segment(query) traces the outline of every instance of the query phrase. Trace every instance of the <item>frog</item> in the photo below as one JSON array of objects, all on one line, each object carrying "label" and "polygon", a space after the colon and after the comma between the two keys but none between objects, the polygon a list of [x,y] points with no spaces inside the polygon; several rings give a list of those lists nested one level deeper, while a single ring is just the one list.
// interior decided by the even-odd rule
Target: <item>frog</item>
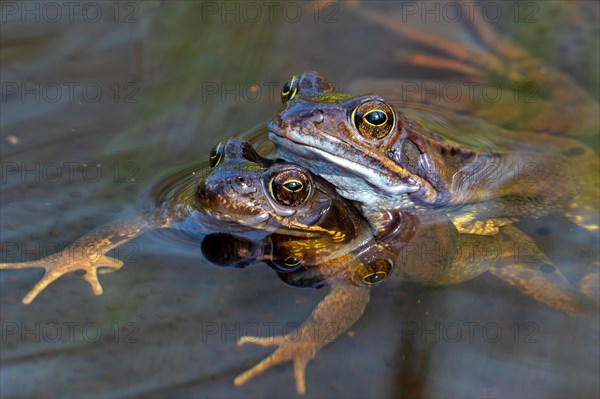
[{"label": "frog", "polygon": [[[62,251],[34,261],[10,263],[0,263],[0,269],[45,268],[45,274],[21,301],[29,305],[46,287],[66,273],[81,270],[85,272],[82,276],[96,296],[104,292],[97,275],[118,271],[123,267],[123,261],[105,255],[117,247],[152,229],[174,229],[190,236],[217,230],[235,229],[272,232],[280,230],[289,235],[299,235],[305,237],[327,237],[333,242],[343,242],[356,237],[363,228],[360,216],[352,205],[332,194],[333,188],[329,185],[315,185],[308,171],[292,163],[280,164],[259,156],[248,141],[233,139],[214,147],[207,164],[202,163],[164,178],[165,182],[155,184],[159,188],[153,194],[157,199],[150,209],[145,210],[133,218],[121,220],[102,226],[82,236]],[[256,182],[265,180],[256,178],[258,172],[270,173],[274,180],[259,187]],[[244,214],[244,223],[232,217],[235,213],[228,206],[234,206]],[[237,196],[251,196],[253,193],[258,201],[243,203]],[[217,198],[210,196],[210,188],[222,190]],[[244,180],[244,174],[249,174],[252,187],[248,186]],[[253,189],[262,193],[244,192]],[[177,184],[171,184],[174,177]],[[296,195],[304,195],[300,200]]]},{"label": "frog", "polygon": [[[519,131],[518,136],[501,128],[481,123],[487,129],[485,138],[496,142],[469,147],[460,145],[413,119],[385,99],[377,95],[353,96],[336,92],[332,83],[318,73],[309,71],[291,79],[283,89],[284,105],[268,124],[269,136],[277,148],[278,156],[300,162],[335,185],[340,195],[357,203],[376,231],[384,230],[386,225],[394,222],[389,213],[402,208],[416,213],[445,212],[451,215],[457,228],[463,233],[496,234],[499,228],[527,216],[538,217],[554,212],[561,213],[571,221],[588,230],[598,232],[598,214],[594,208],[598,198],[598,186],[590,171],[600,164],[597,155],[590,149],[568,138]],[[577,148],[578,161],[563,154],[564,148]],[[291,94],[286,99],[287,87],[291,87]]]},{"label": "frog", "polygon": [[[600,161],[596,152],[581,141],[598,134],[598,103],[569,77],[544,65],[515,45],[495,34],[475,12],[471,27],[487,49],[472,49],[465,45],[431,33],[414,31],[382,13],[362,7],[357,14],[392,32],[446,55],[451,59],[415,56],[407,60],[419,67],[444,68],[476,74],[483,80],[485,74],[521,84],[532,83],[543,89],[543,100],[522,109],[512,103],[514,110],[508,114],[507,104],[482,104],[465,101],[457,103],[414,104],[390,100],[379,94],[355,95],[339,92],[336,84],[315,71],[307,71],[288,80],[281,92],[282,105],[268,124],[269,136],[276,148],[277,156],[301,163],[336,186],[339,195],[356,203],[376,235],[392,230],[399,213],[408,212],[419,215],[445,214],[460,234],[516,237],[542,256],[534,241],[514,225],[521,221],[555,214],[586,230],[597,240],[599,235]],[[581,266],[583,277],[575,284],[578,292],[595,301],[600,297],[600,260]],[[526,266],[517,262],[510,267],[520,286],[526,286],[531,277]],[[384,92],[399,93],[391,84],[404,80],[370,80],[358,86],[364,88],[370,83]]]},{"label": "frog", "polygon": [[[444,69],[462,73],[478,82],[493,79],[502,83],[514,81],[520,86],[530,84],[542,89],[535,101],[527,104],[473,100],[465,95],[458,101],[437,101],[446,97],[431,87],[434,95],[423,97],[425,103],[432,98],[437,100],[427,108],[373,94],[356,96],[338,92],[335,84],[316,72],[308,71],[292,78],[284,85],[281,95],[283,105],[268,124],[269,134],[277,148],[278,156],[302,162],[334,184],[341,195],[357,203],[377,232],[393,221],[389,213],[400,208],[415,212],[443,211],[450,215],[460,232],[497,235],[499,228],[527,217],[539,217],[550,213],[563,215],[572,222],[598,235],[600,223],[598,208],[600,194],[599,159],[597,153],[576,139],[597,137],[600,110],[598,102],[571,78],[545,65],[522,49],[495,33],[481,17],[481,12],[467,12],[465,3],[460,3],[467,21],[483,48],[474,48],[430,32],[420,31],[376,10],[354,4],[349,10],[382,28],[443,55],[447,58],[417,54],[402,60],[420,68]],[[398,95],[401,80],[371,79],[357,86]]]}]

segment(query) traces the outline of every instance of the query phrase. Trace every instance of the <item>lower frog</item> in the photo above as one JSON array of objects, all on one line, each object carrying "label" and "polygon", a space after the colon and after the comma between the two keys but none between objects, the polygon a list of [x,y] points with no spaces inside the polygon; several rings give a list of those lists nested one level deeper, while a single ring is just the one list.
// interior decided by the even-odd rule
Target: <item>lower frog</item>
[{"label": "lower frog", "polygon": [[[15,263],[0,263],[0,269],[44,268],[47,272],[23,299],[23,303],[29,304],[49,285],[64,274],[83,269],[83,277],[90,285],[95,295],[101,295],[103,291],[97,275],[119,270],[123,265],[122,261],[106,256],[108,252],[151,229],[172,228],[191,235],[214,231],[246,229],[283,232],[288,235],[326,237],[333,242],[344,242],[356,237],[365,225],[363,220],[353,206],[336,195],[334,189],[327,184],[314,185],[309,171],[293,164],[279,164],[259,156],[248,142],[233,139],[214,148],[209,161],[211,170],[203,178],[201,171],[205,169],[204,165],[176,174],[177,185],[165,184],[166,192],[154,193],[159,199],[154,209],[147,211],[132,219],[122,220],[100,227],[81,237],[60,252],[35,261]],[[234,209],[244,215],[244,224],[234,217]],[[211,196],[210,189],[219,190],[218,197]]]}]

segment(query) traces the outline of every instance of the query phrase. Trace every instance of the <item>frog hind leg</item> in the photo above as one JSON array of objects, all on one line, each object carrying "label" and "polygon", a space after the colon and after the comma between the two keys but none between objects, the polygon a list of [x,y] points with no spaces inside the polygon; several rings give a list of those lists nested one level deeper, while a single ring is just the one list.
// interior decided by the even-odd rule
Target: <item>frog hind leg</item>
[{"label": "frog hind leg", "polygon": [[[439,55],[420,53],[407,55],[399,52],[394,58],[398,63],[422,69],[432,69],[456,73],[470,83],[485,83],[496,80],[493,77],[505,72],[506,64],[495,55],[484,49],[477,49],[466,45],[450,38],[408,25],[399,23],[388,15],[373,10],[361,10],[359,15],[380,27],[385,29],[409,41],[439,54]],[[417,82],[417,86],[429,94],[414,96],[408,94],[408,88],[416,86],[414,80],[407,80],[404,84],[400,81],[376,91],[387,94],[389,87],[405,87],[406,91],[399,94],[404,102],[409,101],[432,105],[451,111],[470,114],[484,112],[490,107],[489,101],[483,102],[477,99],[481,96],[446,94],[447,86],[437,81],[427,81]],[[504,101],[494,105],[494,110],[500,106],[504,108]],[[507,113],[504,109],[501,113],[493,112],[494,115]],[[512,120],[516,118],[512,114],[508,119]]]},{"label": "frog hind leg", "polygon": [[[595,137],[598,127],[600,106],[589,94],[569,77],[545,66],[543,62],[495,32],[483,18],[480,10],[469,7],[465,2],[458,2],[463,9],[465,24],[472,32],[474,37],[480,44],[479,48],[467,46],[455,40],[404,24],[400,24],[388,15],[370,10],[361,10],[360,15],[382,27],[412,42],[441,54],[442,56],[416,54],[407,56],[400,54],[396,58],[401,64],[458,73],[471,82],[502,84],[504,93],[498,101],[490,102],[483,92],[471,99],[471,95],[448,101],[446,92],[440,91],[435,95],[422,96],[421,102],[429,105],[434,98],[434,105],[476,116],[507,127],[561,134],[577,137]],[[427,88],[427,93],[436,93],[431,91]],[[445,90],[444,85],[438,86]]]},{"label": "frog hind leg", "polygon": [[[484,19],[481,11],[475,11],[466,19],[476,39],[497,56],[500,65],[495,64],[492,72],[500,77],[505,77],[515,83],[521,84],[514,94],[514,98],[528,98],[530,102],[533,98],[539,105],[528,112],[525,119],[520,127],[525,129],[564,134],[575,137],[587,137],[592,138],[597,136],[600,107],[597,101],[582,87],[570,77],[551,68],[547,68],[543,62],[530,54],[525,50],[498,34]],[[528,102],[520,102],[520,106],[525,108]],[[467,5],[463,2],[461,5],[466,12]],[[542,91],[547,93],[538,98]]]},{"label": "frog hind leg", "polygon": [[235,378],[234,383],[238,387],[254,377],[261,374],[270,368],[283,362],[292,361],[294,366],[294,374],[297,393],[302,395],[306,392],[305,377],[305,370],[308,363],[322,347],[331,342],[344,331],[354,324],[362,314],[369,300],[369,289],[353,285],[342,281],[332,283],[330,292],[318,305],[297,331],[285,335],[270,337],[243,336],[238,341],[238,345],[249,343],[265,346],[278,346],[274,353]]},{"label": "frog hind leg", "polygon": [[[549,306],[571,315],[578,315],[587,314],[597,309],[593,300],[595,295],[591,292],[585,292],[593,290],[594,285],[598,285],[597,279],[599,275],[592,273],[587,275],[580,282],[578,291],[561,272],[537,247],[533,240],[513,226],[507,226],[500,229],[503,239],[500,258],[497,263],[488,269],[490,273],[520,290],[523,294]],[[581,285],[585,284],[587,288]]]}]

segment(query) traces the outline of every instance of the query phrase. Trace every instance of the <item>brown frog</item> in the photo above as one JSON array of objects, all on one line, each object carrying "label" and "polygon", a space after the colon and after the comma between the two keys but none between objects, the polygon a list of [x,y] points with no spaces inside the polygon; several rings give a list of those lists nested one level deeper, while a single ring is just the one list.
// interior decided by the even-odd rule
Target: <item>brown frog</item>
[{"label": "brown frog", "polygon": [[[363,80],[353,86],[361,90],[375,90],[389,95],[392,101],[379,95],[353,96],[337,92],[333,83],[316,73],[308,72],[289,80],[282,92],[283,106],[269,124],[270,135],[282,157],[306,163],[314,173],[321,175],[334,184],[341,195],[357,202],[377,232],[393,220],[389,213],[401,208],[416,212],[440,210],[450,215],[458,231],[482,234],[497,234],[498,228],[528,216],[536,217],[550,213],[563,215],[573,222],[596,233],[600,224],[598,206],[600,193],[599,160],[595,152],[578,141],[564,136],[583,138],[597,137],[600,109],[597,102],[571,78],[547,66],[490,29],[482,18],[479,9],[469,12],[467,4],[461,3],[465,24],[473,30],[481,48],[475,48],[398,21],[392,16],[355,3],[348,10],[382,28],[445,56],[417,54],[402,58],[401,62],[424,68],[439,69],[461,74],[473,82],[491,82],[510,92],[500,101],[490,101],[482,95],[474,99],[470,96],[444,101],[444,86],[424,83],[429,95],[421,97],[428,107],[398,100],[404,87],[400,79]],[[513,91],[525,86],[538,88],[532,101],[514,101]]]},{"label": "brown frog", "polygon": [[[333,242],[346,242],[357,237],[360,231],[365,231],[365,223],[353,206],[333,193],[334,189],[329,184],[315,185],[309,172],[299,166],[291,164],[277,164],[259,156],[248,142],[232,139],[226,143],[217,145],[210,156],[210,172],[205,174],[206,165],[195,166],[168,177],[165,182],[158,184],[159,189],[152,195],[158,199],[153,208],[132,219],[118,221],[98,228],[80,238],[60,252],[35,261],[16,263],[0,263],[0,269],[17,269],[37,267],[46,269],[46,273],[24,298],[23,303],[28,304],[50,284],[64,274],[76,270],[84,270],[83,278],[89,283],[97,296],[103,293],[97,275],[118,270],[124,265],[122,261],[104,255],[118,246],[151,229],[168,228],[179,230],[192,236],[203,232],[237,230],[268,231],[283,231],[288,235],[299,235],[305,237],[325,237]],[[244,218],[235,218],[235,214],[243,214]]]},{"label": "brown frog", "polygon": [[[317,73],[307,71],[298,78],[292,78],[284,89],[284,105],[269,124],[270,135],[281,157],[306,164],[309,169],[334,184],[341,196],[357,202],[376,232],[383,230],[394,220],[391,213],[401,208],[415,213],[444,212],[449,215],[461,233],[497,234],[498,228],[528,216],[536,217],[551,213],[561,213],[580,226],[593,231],[598,231],[598,214],[594,208],[598,198],[598,186],[590,172],[598,162],[597,156],[589,149],[571,139],[521,131],[516,134],[483,122],[477,125],[485,128],[478,137],[467,131],[468,137],[475,137],[475,146],[459,145],[443,131],[433,130],[439,125],[440,115],[435,115],[436,125],[429,127],[422,121],[418,122],[383,98],[372,95],[354,97],[336,92],[332,84]],[[577,160],[564,155],[564,148],[577,148]],[[459,127],[469,126],[464,120]]]},{"label": "brown frog", "polygon": [[[331,291],[296,333],[299,339],[287,337],[242,338],[239,343],[278,344],[279,348],[272,356],[238,377],[235,382],[239,385],[273,365],[290,360],[294,361],[298,393],[304,393],[304,367],[317,351],[353,324],[361,315],[369,299],[368,287],[382,282],[392,270],[394,252],[374,241],[367,223],[352,204],[337,195],[333,186],[296,164],[276,162],[260,157],[248,142],[232,139],[215,147],[210,155],[208,175],[200,166],[179,172],[158,185],[154,193],[157,198],[156,208],[130,220],[119,221],[99,228],[85,235],[59,253],[31,262],[0,264],[0,269],[46,268],[46,273],[24,298],[23,303],[28,304],[51,283],[67,272],[84,270],[83,277],[91,286],[95,295],[103,294],[97,273],[117,271],[124,263],[104,254],[152,228],[174,228],[195,237],[216,231],[218,240],[226,245],[215,245],[215,234],[210,234],[204,240],[204,253],[209,248],[229,253],[212,253],[206,257],[216,263],[230,263],[267,261],[280,272],[288,273],[303,268],[303,276],[311,274],[310,280],[326,281]],[[297,273],[292,279],[289,275],[284,280],[293,285],[307,285]],[[399,237],[409,237],[413,232],[401,222]],[[244,241],[226,234],[246,234]]]}]

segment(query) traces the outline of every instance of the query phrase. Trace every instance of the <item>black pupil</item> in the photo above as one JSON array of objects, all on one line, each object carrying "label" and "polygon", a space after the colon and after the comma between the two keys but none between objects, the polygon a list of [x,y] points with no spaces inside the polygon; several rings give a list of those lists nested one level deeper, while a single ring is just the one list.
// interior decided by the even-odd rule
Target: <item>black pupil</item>
[{"label": "black pupil", "polygon": [[291,89],[291,86],[292,80],[288,80],[290,81],[287,81],[282,90],[282,92],[284,95],[289,93]]},{"label": "black pupil", "polygon": [[367,277],[368,282],[373,283],[379,282],[383,278],[383,274],[379,273],[375,273]]},{"label": "black pupil", "polygon": [[296,181],[292,181],[284,184],[285,187],[289,190],[293,192],[297,192],[298,191],[302,188],[302,184],[300,182]]},{"label": "black pupil", "polygon": [[386,116],[383,112],[379,111],[372,111],[365,115],[365,119],[370,123],[374,125],[378,125],[383,124],[386,120]]},{"label": "black pupil", "polygon": [[301,262],[296,258],[292,257],[289,257],[285,259],[284,264],[287,266],[295,266]]}]

